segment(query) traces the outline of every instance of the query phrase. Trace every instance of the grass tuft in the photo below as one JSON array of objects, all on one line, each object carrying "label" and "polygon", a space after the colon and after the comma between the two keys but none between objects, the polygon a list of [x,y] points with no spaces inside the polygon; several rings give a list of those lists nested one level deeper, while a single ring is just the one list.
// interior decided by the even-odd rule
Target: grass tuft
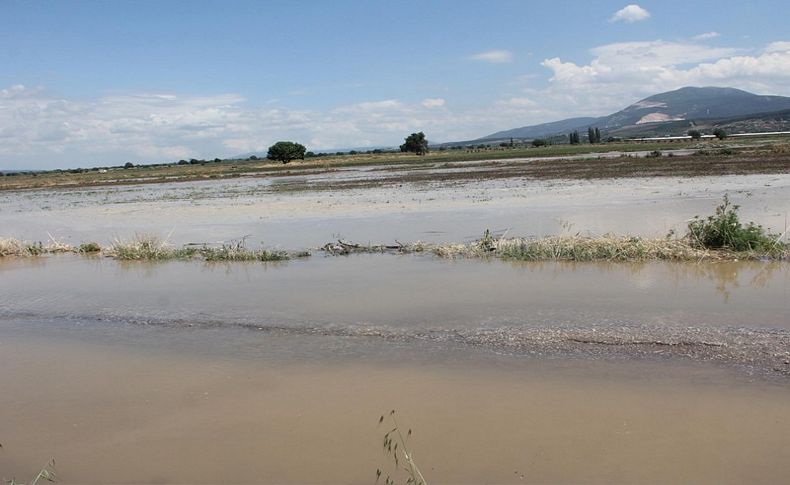
[{"label": "grass tuft", "polygon": [[77,252],[85,254],[90,253],[96,253],[101,252],[101,248],[99,244],[95,242],[89,242],[87,243],[83,243],[78,247]]},{"label": "grass tuft", "polygon": [[138,235],[128,241],[116,239],[106,251],[107,255],[116,259],[123,260],[136,260],[159,261],[182,259],[190,259],[198,254],[198,250],[194,248],[175,248],[171,244],[152,235]]},{"label": "grass tuft", "polygon": [[261,261],[265,262],[274,261],[284,261],[290,259],[289,255],[286,251],[261,249],[259,250],[249,250],[245,248],[245,242],[243,238],[241,241],[234,241],[228,244],[223,244],[219,247],[214,248],[205,246],[198,251],[205,261],[213,262],[226,261]]}]

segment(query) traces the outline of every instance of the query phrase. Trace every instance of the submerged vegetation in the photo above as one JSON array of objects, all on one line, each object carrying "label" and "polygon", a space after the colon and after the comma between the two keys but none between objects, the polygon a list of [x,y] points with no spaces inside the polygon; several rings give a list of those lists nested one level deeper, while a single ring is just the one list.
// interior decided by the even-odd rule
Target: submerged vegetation
[{"label": "submerged vegetation", "polygon": [[[695,217],[688,225],[688,232],[682,237],[651,238],[611,235],[595,237],[576,235],[563,235],[538,238],[496,238],[488,230],[480,240],[467,244],[397,243],[393,245],[376,244],[361,245],[339,240],[316,249],[327,255],[336,256],[367,253],[387,253],[398,254],[429,253],[441,257],[495,258],[526,261],[615,261],[620,262],[658,260],[688,261],[752,259],[771,259],[778,260],[790,258],[790,244],[782,240],[788,231],[781,235],[772,234],[760,225],[741,222],[738,215],[739,206],[730,204],[729,196],[725,196],[713,215],[706,218]],[[210,262],[252,261],[273,262],[311,256],[309,251],[292,252],[262,248],[249,250],[245,245],[246,239],[215,245],[207,244],[191,244],[179,247],[155,236],[142,235],[128,240],[116,240],[108,248],[101,248],[96,242],[84,243],[75,248],[51,237],[48,243],[31,243],[11,238],[0,238],[0,256],[30,257],[65,252],[102,255],[120,260],[142,261],[199,260]]]}]

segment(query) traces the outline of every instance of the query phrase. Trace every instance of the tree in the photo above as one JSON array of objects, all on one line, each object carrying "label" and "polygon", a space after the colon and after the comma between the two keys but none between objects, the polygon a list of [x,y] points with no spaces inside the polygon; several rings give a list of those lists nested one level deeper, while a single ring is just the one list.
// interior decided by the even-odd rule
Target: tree
[{"label": "tree", "polygon": [[423,132],[419,132],[417,133],[413,133],[405,138],[405,143],[400,146],[400,152],[412,152],[418,155],[423,155],[428,152],[428,142]]},{"label": "tree", "polygon": [[590,144],[600,143],[601,139],[601,136],[599,128],[596,128],[588,127],[588,140]]},{"label": "tree", "polygon": [[532,146],[535,147],[540,147],[548,145],[548,144],[547,140],[543,139],[535,139],[533,140],[532,141]]},{"label": "tree", "polygon": [[568,134],[569,140],[570,145],[575,145],[580,143],[580,136],[578,130],[576,130]]},{"label": "tree", "polygon": [[714,136],[720,140],[727,138],[727,134],[724,130],[720,128],[716,128],[712,133]]},{"label": "tree", "polygon": [[699,140],[701,137],[701,132],[698,130],[692,129],[687,132],[688,136],[690,136],[692,140]]},{"label": "tree", "polygon": [[268,159],[280,161],[286,164],[294,159],[300,159],[304,160],[305,156],[306,148],[302,145],[298,143],[287,141],[280,141],[269,147],[267,157]]},{"label": "tree", "polygon": [[134,164],[131,162],[126,162],[124,165],[124,167],[125,169],[134,168]]}]

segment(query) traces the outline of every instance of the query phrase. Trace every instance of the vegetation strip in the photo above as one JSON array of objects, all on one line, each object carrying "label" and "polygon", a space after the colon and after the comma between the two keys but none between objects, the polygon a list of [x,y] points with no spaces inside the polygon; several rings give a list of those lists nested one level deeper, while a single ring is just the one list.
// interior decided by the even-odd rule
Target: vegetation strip
[{"label": "vegetation strip", "polygon": [[[680,238],[669,235],[662,239],[607,235],[600,237],[573,235],[552,236],[543,238],[496,238],[487,230],[482,239],[470,244],[434,244],[418,242],[405,244],[396,241],[395,245],[360,245],[339,240],[317,249],[323,253],[334,256],[367,253],[431,253],[440,257],[497,258],[505,260],[538,261],[612,261],[621,262],[659,260],[682,261],[761,259],[790,260],[790,244],[782,240],[786,234],[776,235],[753,223],[742,224],[738,216],[738,206],[731,204],[726,195],[714,214],[705,218],[696,217],[688,225],[688,233]],[[89,254],[101,254],[119,260],[163,261],[201,259],[205,261],[280,261],[311,256],[309,251],[290,252],[263,248],[254,250],[245,248],[245,238],[216,246],[205,244],[191,244],[178,248],[154,236],[139,236],[129,241],[116,240],[106,250],[93,242],[74,247],[50,237],[50,243],[30,243],[11,238],[0,238],[0,256],[28,257],[67,252]]]}]

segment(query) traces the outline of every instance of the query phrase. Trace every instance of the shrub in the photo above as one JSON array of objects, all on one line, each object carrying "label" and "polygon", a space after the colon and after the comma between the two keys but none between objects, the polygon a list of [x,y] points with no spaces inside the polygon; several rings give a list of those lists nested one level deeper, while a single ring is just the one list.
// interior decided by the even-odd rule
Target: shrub
[{"label": "shrub", "polygon": [[712,133],[714,136],[720,140],[727,138],[727,134],[723,129],[719,128],[716,128]]},{"label": "shrub", "polygon": [[759,251],[769,253],[785,249],[785,244],[779,242],[779,237],[769,233],[760,225],[749,222],[746,226],[740,222],[738,214],[739,205],[732,205],[727,194],[721,204],[716,207],[715,214],[701,220],[697,215],[688,225],[688,236],[692,244],[698,247],[709,249],[728,249],[734,251]]},{"label": "shrub", "polygon": [[101,248],[98,243],[94,242],[89,242],[87,243],[82,243],[78,248],[78,253],[93,253],[100,252]]},{"label": "shrub", "polygon": [[532,141],[532,146],[535,147],[540,147],[547,146],[548,144],[547,140],[543,139],[535,139],[533,140]]}]

